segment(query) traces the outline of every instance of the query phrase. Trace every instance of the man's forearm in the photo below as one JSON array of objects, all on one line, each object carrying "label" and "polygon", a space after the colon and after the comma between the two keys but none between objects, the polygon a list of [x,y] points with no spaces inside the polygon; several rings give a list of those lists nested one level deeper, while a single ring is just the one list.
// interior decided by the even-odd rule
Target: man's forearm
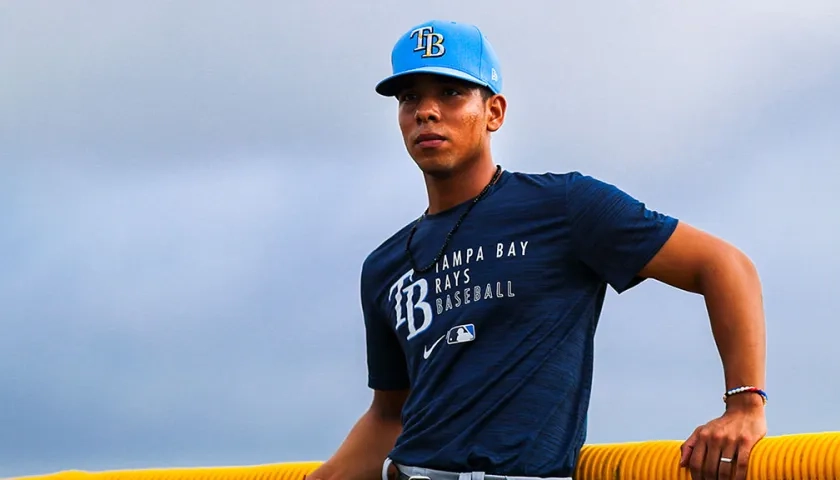
[{"label": "man's forearm", "polygon": [[[738,251],[731,251],[723,258],[704,269],[699,279],[700,291],[704,296],[713,334],[723,366],[726,390],[742,386],[755,386],[763,389],[766,375],[766,331],[760,280],[755,267],[745,255]],[[727,402],[729,407],[762,405],[762,399],[756,395],[737,395]]]},{"label": "man's forearm", "polygon": [[334,455],[307,478],[323,480],[376,480],[381,479],[382,466],[386,457],[393,447],[401,431],[401,426],[399,418],[383,418],[370,409],[358,420]]}]

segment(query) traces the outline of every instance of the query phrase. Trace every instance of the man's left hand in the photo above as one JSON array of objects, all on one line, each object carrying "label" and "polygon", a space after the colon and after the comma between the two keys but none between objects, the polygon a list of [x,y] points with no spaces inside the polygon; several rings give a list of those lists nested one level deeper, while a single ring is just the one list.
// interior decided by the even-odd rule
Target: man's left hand
[{"label": "man's left hand", "polygon": [[[697,428],[681,446],[681,454],[680,467],[689,467],[693,480],[745,480],[750,453],[755,444],[767,434],[767,426],[763,405],[746,405],[730,406],[723,415]],[[731,459],[731,462],[721,461],[723,459]]]}]

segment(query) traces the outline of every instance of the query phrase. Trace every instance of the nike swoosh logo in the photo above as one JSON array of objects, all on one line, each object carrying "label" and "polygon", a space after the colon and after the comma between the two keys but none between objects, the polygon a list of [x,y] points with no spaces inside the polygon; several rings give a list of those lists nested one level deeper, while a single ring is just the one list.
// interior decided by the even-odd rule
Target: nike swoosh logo
[{"label": "nike swoosh logo", "polygon": [[428,359],[432,352],[440,342],[444,339],[445,335],[443,335],[435,342],[430,346],[432,347],[424,347],[424,351],[423,356],[424,359]]}]

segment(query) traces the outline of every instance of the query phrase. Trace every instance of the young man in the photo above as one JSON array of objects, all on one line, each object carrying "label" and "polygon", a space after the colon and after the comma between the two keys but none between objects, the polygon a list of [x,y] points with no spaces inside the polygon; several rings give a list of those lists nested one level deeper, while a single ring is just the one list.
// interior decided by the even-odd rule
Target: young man
[{"label": "young man", "polygon": [[[476,26],[435,20],[410,29],[399,39],[392,53],[393,75],[376,85],[377,93],[397,98],[399,124],[407,151],[422,172],[428,194],[428,209],[372,252],[362,266],[361,298],[366,330],[369,378],[374,400],[334,455],[307,478],[316,479],[428,478],[432,479],[571,478],[585,437],[593,363],[593,340],[607,287],[622,293],[649,277],[704,297],[724,369],[726,390],[763,386],[765,373],[765,334],[759,278],[750,260],[736,248],[685,223],[652,210],[614,186],[578,173],[525,174],[502,170],[493,161],[489,136],[502,127],[506,111],[501,68],[492,46]],[[683,445],[681,464],[697,479],[744,479],[750,449],[765,435],[764,392],[753,388],[729,393],[723,415],[696,429]],[[688,378],[661,379],[667,383],[691,382]],[[679,388],[667,401],[680,402]]]}]

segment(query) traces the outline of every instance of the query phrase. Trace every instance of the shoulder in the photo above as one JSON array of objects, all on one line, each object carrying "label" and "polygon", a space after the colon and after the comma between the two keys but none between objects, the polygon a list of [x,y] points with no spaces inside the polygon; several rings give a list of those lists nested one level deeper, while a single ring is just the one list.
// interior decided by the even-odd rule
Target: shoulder
[{"label": "shoulder", "polygon": [[575,170],[575,171],[558,172],[548,171],[539,173],[523,172],[515,171],[511,173],[511,179],[513,184],[520,188],[529,188],[541,190],[551,190],[565,192],[565,190],[571,188],[579,190],[582,188],[586,189],[597,188],[615,188],[614,186],[595,177]]},{"label": "shoulder", "polygon": [[549,171],[540,173],[512,172],[511,179],[512,189],[518,197],[527,198],[528,192],[532,193],[543,202],[551,204],[554,208],[561,207],[565,210],[570,203],[573,208],[576,203],[601,199],[619,195],[626,194],[616,186],[601,179],[575,170],[576,171],[559,172]]},{"label": "shoulder", "polygon": [[509,171],[504,178],[504,182],[497,197],[491,200],[494,212],[502,212],[509,217],[526,218],[536,221],[542,221],[548,218],[565,222],[569,216],[579,205],[569,204],[573,201],[571,197],[585,198],[586,193],[581,192],[592,189],[593,177],[587,176],[577,171],[551,171],[535,172]]},{"label": "shoulder", "polygon": [[592,200],[606,197],[623,196],[631,198],[627,193],[615,184],[594,176],[575,171],[566,176],[566,183],[568,199],[571,201],[578,201],[587,199]]},{"label": "shoulder", "polygon": [[[546,206],[553,215],[558,215],[567,221],[574,232],[589,234],[613,228],[611,235],[628,228],[655,227],[664,226],[666,230],[673,228],[677,219],[651,209],[642,201],[615,184],[601,178],[575,170],[561,173],[552,172],[538,173],[513,173],[512,178],[517,187],[515,194],[517,201],[521,198],[532,206]],[[537,195],[530,195],[525,191],[529,189],[533,190]]]},{"label": "shoulder", "polygon": [[571,212],[593,208],[603,208],[614,207],[620,205],[642,205],[644,204],[616,184],[601,178],[575,170],[561,173],[549,172],[536,174],[524,173],[514,175],[520,185],[540,190],[542,194],[561,202],[566,211]]},{"label": "shoulder", "polygon": [[511,179],[514,184],[526,188],[555,188],[565,186],[571,176],[580,176],[579,172],[574,171],[566,172],[561,172],[547,171],[539,173],[518,171],[511,171]]},{"label": "shoulder", "polygon": [[371,251],[365,258],[362,264],[361,276],[363,284],[370,284],[371,282],[384,281],[383,277],[389,273],[394,271],[394,267],[400,262],[403,257],[405,250],[405,244],[412,226],[415,222],[413,220],[403,226],[384,240]]},{"label": "shoulder", "polygon": [[523,199],[531,198],[538,199],[545,202],[553,203],[555,199],[562,199],[564,196],[571,177],[577,174],[577,172],[553,172],[549,171],[537,173],[514,171],[509,174],[506,180],[505,189],[508,195],[515,195],[517,199]]}]

